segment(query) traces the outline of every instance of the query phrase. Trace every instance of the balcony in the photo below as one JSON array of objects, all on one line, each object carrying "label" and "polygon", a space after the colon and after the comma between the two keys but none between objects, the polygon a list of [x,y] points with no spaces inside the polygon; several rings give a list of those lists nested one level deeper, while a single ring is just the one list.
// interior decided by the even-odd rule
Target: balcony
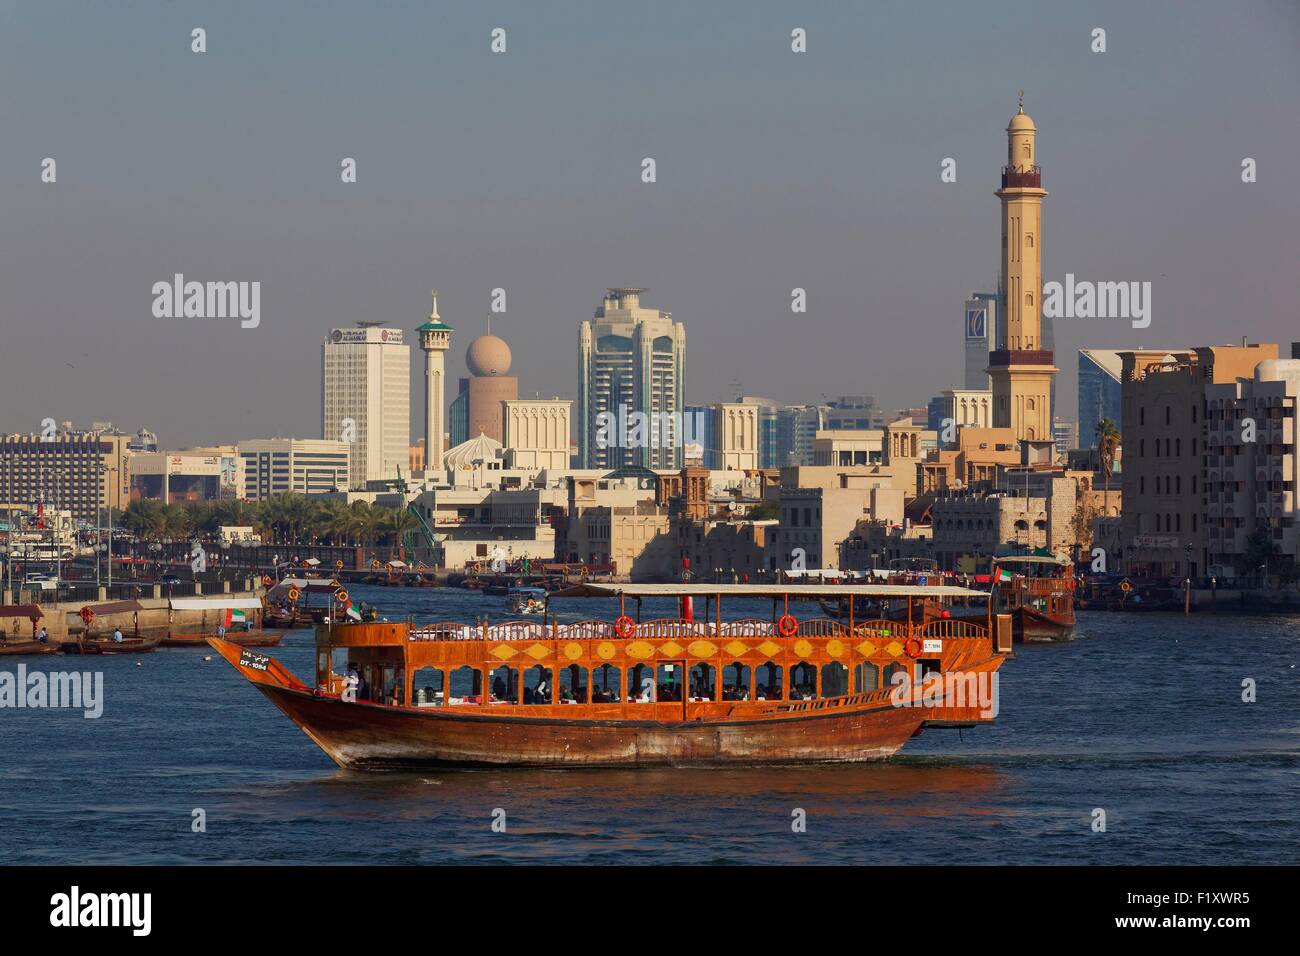
[{"label": "balcony", "polygon": [[1036,165],[1026,170],[1019,170],[1006,165],[1002,170],[1002,188],[1041,188],[1041,168]]}]

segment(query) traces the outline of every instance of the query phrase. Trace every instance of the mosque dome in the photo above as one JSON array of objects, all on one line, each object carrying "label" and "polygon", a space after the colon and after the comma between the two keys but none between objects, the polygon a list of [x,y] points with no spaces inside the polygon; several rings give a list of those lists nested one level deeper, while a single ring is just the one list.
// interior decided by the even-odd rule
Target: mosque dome
[{"label": "mosque dome", "polygon": [[471,342],[466,353],[466,364],[471,374],[476,377],[493,376],[504,376],[508,374],[512,359],[512,353],[506,342],[498,336],[488,333],[478,337]]},{"label": "mosque dome", "polygon": [[1036,126],[1033,120],[1023,111],[1023,106],[1019,111],[1013,115],[1008,127],[1008,131],[1014,132],[1019,131],[1036,131]]},{"label": "mosque dome", "polygon": [[450,469],[471,469],[479,463],[494,461],[500,457],[503,450],[502,443],[480,432],[479,435],[453,447],[444,454],[443,459],[444,467]]}]

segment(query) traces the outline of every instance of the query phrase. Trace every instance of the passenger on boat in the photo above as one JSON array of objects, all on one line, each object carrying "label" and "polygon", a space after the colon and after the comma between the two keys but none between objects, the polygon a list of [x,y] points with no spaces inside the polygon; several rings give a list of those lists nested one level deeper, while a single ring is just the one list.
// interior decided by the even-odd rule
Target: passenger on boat
[{"label": "passenger on boat", "polygon": [[340,699],[349,702],[356,702],[358,695],[358,690],[360,683],[360,678],[355,664],[349,663],[347,672],[344,681],[344,689]]},{"label": "passenger on boat", "polygon": [[226,635],[226,629],[224,624],[219,624],[217,628],[217,634],[218,638],[224,639]]},{"label": "passenger on boat", "polygon": [[502,676],[498,675],[493,681],[491,687],[492,696],[497,700],[505,700],[507,696],[506,682]]},{"label": "passenger on boat", "polygon": [[113,641],[117,643],[121,643],[125,640],[119,626],[119,628],[115,628],[113,636]]},{"label": "passenger on boat", "polygon": [[640,693],[637,699],[637,703],[646,703],[653,702],[655,698],[655,688],[653,679],[648,676],[642,679]]},{"label": "passenger on boat", "polygon": [[36,638],[39,643],[44,644],[48,643],[48,634],[45,628],[43,626],[38,633]]}]

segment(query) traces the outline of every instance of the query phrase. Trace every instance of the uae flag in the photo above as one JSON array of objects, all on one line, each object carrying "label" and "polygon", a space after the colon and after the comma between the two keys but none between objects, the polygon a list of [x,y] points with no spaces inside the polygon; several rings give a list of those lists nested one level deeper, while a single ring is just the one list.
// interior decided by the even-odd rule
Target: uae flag
[{"label": "uae flag", "polygon": [[228,628],[235,624],[243,625],[247,623],[246,615],[244,611],[239,609],[228,609],[227,612],[225,626]]},{"label": "uae flag", "polygon": [[1004,568],[999,568],[997,576],[997,583],[1009,583],[1012,579],[1012,574]]}]

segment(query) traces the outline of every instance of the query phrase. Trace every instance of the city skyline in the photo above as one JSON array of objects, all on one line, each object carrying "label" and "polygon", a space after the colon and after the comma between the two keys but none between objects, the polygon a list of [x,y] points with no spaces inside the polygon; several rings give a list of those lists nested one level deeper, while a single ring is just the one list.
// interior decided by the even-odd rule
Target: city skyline
[{"label": "city skyline", "polygon": [[[25,38],[0,67],[11,88],[43,87],[41,98],[3,106],[12,148],[0,161],[10,240],[0,259],[7,406],[0,431],[34,432],[42,420],[107,419],[156,431],[165,447],[319,432],[317,344],[328,330],[370,320],[414,333],[436,284],[449,325],[476,329],[499,287],[509,298],[493,325],[514,350],[521,397],[576,397],[572,336],[595,291],[617,281],[643,283],[691,330],[685,401],[696,405],[733,399],[728,382],[789,405],[870,392],[887,408],[917,405],[964,380],[954,318],[970,290],[986,288],[996,271],[997,173],[1005,158],[1001,132],[1020,88],[1040,128],[1052,192],[1043,277],[1153,282],[1156,318],[1148,330],[1114,320],[1058,320],[1060,418],[1074,418],[1076,349],[1292,338],[1298,197],[1277,185],[1300,140],[1294,97],[1300,14],[1280,3],[1240,15],[1195,5],[1181,18],[1115,5],[1078,13],[1016,10],[1014,29],[994,10],[951,9],[952,30],[928,34],[924,14],[902,6],[790,13],[771,4],[736,12],[689,10],[687,29],[634,10],[620,14],[625,34],[612,39],[574,5],[547,14],[509,5],[488,20],[469,9],[380,11],[359,25],[337,8],[302,23],[246,5],[213,12],[170,11],[127,35],[107,11],[87,10],[77,31],[41,9],[14,14]],[[223,319],[153,318],[150,287],[178,272],[200,281],[261,281],[261,323],[254,329]],[[204,105],[232,97],[248,106],[237,135]],[[122,67],[125,48],[170,78],[161,87]],[[357,69],[331,78],[330,63],[366,64],[384,49],[384,80]],[[207,54],[191,54],[188,35],[198,17],[210,34]],[[488,53],[488,32],[500,24],[510,32],[506,55]],[[328,81],[308,94],[286,80],[301,70]],[[1099,23],[1110,31],[1107,53],[1089,52],[1089,33]],[[558,51],[591,53],[583,68],[553,66]],[[1259,162],[1260,182],[1243,184],[1238,164],[1248,155]],[[340,183],[339,161],[356,156],[357,183]],[[790,52],[789,31],[807,28],[808,53]],[[807,289],[808,313],[790,313],[794,287]],[[644,156],[657,159],[657,183],[640,182]],[[57,182],[40,182],[44,156],[58,160]],[[956,182],[940,182],[941,162],[956,158]],[[461,350],[452,348],[446,376],[461,376]],[[422,408],[410,419],[411,442],[425,431]],[[411,354],[411,382],[421,383],[423,356]],[[1234,43],[1234,57],[1215,56],[1215,43]],[[285,30],[300,41],[281,57]],[[609,114],[637,118],[611,127]]]}]

